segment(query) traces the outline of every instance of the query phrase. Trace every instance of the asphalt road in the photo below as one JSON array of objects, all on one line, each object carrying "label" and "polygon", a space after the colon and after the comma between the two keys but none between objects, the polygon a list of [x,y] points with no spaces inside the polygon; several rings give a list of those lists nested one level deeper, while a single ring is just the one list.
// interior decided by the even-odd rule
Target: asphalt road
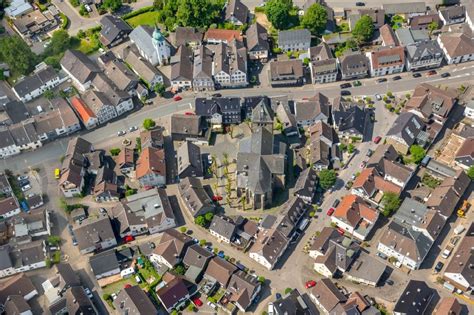
[{"label": "asphalt road", "polygon": [[[94,130],[90,132],[84,131],[73,136],[80,135],[95,144],[112,139],[117,136],[117,131],[126,130],[131,126],[140,126],[145,118],[154,118],[166,116],[176,112],[190,110],[190,104],[194,104],[194,97],[208,95],[212,93],[201,93],[187,92],[182,94],[183,99],[178,102],[162,98],[156,99],[154,104],[146,107],[125,117]],[[353,96],[364,96],[378,93],[382,94],[390,90],[394,93],[403,93],[414,89],[417,84],[424,82],[435,84],[451,85],[455,86],[474,82],[474,62],[457,66],[449,66],[438,70],[438,73],[449,71],[452,77],[442,78],[438,75],[429,77],[412,78],[410,73],[402,74],[403,79],[398,81],[391,81],[389,76],[387,83],[377,84],[374,78],[361,79],[362,86],[349,89]],[[298,99],[311,96],[319,91],[330,97],[335,97],[339,95],[341,81],[329,84],[321,85],[306,85],[294,88],[279,88],[261,87],[218,91],[224,96],[245,96],[266,95],[270,96],[287,95],[291,98]],[[28,152],[0,161],[0,166],[5,169],[9,169],[15,171],[39,165],[52,160],[58,160],[65,152],[69,138],[62,138],[46,145],[34,151]]]},{"label": "asphalt road", "polygon": [[[347,8],[356,7],[355,3],[359,0],[325,0],[324,2],[329,6],[333,8]],[[390,3],[394,3],[394,0],[360,0],[365,3],[365,7],[379,7],[383,4]],[[265,2],[264,0],[243,0],[242,2],[246,4],[251,10],[256,7],[259,6]],[[436,4],[439,4],[443,1],[439,0],[425,0],[426,5],[434,8]],[[293,4],[298,7],[302,8],[306,0],[293,0]],[[411,0],[396,0],[395,3],[405,3],[412,2]]]}]

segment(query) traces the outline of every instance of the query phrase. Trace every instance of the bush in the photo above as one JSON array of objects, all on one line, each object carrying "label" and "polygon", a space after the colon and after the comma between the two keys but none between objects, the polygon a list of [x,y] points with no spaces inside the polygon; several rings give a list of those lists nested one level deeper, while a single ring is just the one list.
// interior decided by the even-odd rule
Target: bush
[{"label": "bush", "polygon": [[286,293],[284,294],[288,294],[292,292],[293,290],[290,288],[286,288],[284,292]]},{"label": "bush", "polygon": [[199,241],[199,245],[202,246],[206,245],[207,243],[208,242],[204,239],[202,239]]},{"label": "bush", "polygon": [[426,152],[421,146],[417,145],[412,145],[409,150],[410,151],[410,155],[412,160],[415,164],[419,164],[423,159],[426,155]]},{"label": "bush", "polygon": [[309,217],[311,218],[315,216],[315,211],[311,211],[310,213],[309,211]]},{"label": "bush", "polygon": [[213,297],[209,297],[206,299],[210,302],[215,304],[216,302],[217,304],[217,300]]},{"label": "bush", "polygon": [[152,11],[154,10],[154,6],[150,6],[148,7],[144,7],[142,8],[131,12],[123,15],[122,18],[124,20],[128,19],[135,16],[139,15],[146,12]]},{"label": "bush", "polygon": [[63,13],[61,11],[59,15],[61,19],[61,29],[66,30],[69,25],[69,18]]},{"label": "bush", "polygon": [[59,264],[61,259],[61,252],[59,251],[55,251],[53,255],[52,263],[57,264]]},{"label": "bush", "polygon": [[147,130],[149,130],[153,129],[156,125],[155,121],[154,120],[150,118],[146,118],[143,122],[143,128]]},{"label": "bush", "polygon": [[88,16],[89,14],[84,4],[81,4],[79,10],[79,14],[82,16]]},{"label": "bush", "polygon": [[188,229],[184,226],[181,226],[183,227],[179,227],[181,228],[179,229],[181,233],[185,233],[187,230]]},{"label": "bush", "polygon": [[78,0],[70,0],[71,5],[74,7],[78,7],[80,5],[80,1]]},{"label": "bush", "polygon": [[50,235],[49,237],[48,235],[47,242],[54,246],[56,246],[60,244],[61,242],[61,240],[60,236],[54,235]]},{"label": "bush", "polygon": [[118,156],[120,154],[121,150],[120,148],[111,148],[113,149],[109,149],[111,150],[109,151],[112,156]]},{"label": "bush", "polygon": [[259,276],[257,280],[259,280],[257,281],[261,283],[261,284],[265,283],[266,280],[265,277],[261,276]]}]

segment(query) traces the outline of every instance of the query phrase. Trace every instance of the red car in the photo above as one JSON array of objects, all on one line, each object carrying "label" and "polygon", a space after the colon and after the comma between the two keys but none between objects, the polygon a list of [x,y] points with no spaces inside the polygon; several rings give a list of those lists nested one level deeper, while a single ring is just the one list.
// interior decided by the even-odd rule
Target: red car
[{"label": "red car", "polygon": [[223,197],[218,195],[216,195],[212,197],[213,201],[219,201],[223,199]]},{"label": "red car", "polygon": [[185,115],[194,115],[194,113],[192,112],[185,112]]},{"label": "red car", "polygon": [[310,288],[314,287],[316,284],[317,283],[313,280],[310,280],[306,282],[305,285],[305,286],[307,289]]},{"label": "red car", "polygon": [[174,101],[178,101],[182,100],[182,97],[178,95],[175,95],[173,98]]},{"label": "red car", "polygon": [[430,76],[435,75],[438,73],[434,70],[430,70],[430,71],[426,73],[426,76]]},{"label": "red car", "polygon": [[345,232],[342,228],[338,228],[337,231],[340,235],[344,235],[345,233]]},{"label": "red car", "polygon": [[382,138],[380,136],[376,136],[378,137],[375,137],[373,141],[374,141],[375,144],[378,144],[381,140]]},{"label": "red car", "polygon": [[327,211],[327,215],[330,216],[334,213],[335,209],[333,207],[331,208]]},{"label": "red car", "polygon": [[203,304],[203,303],[199,298],[195,298],[192,300],[193,302],[197,307],[201,307]]},{"label": "red car", "polygon": [[127,243],[128,243],[134,240],[134,237],[132,235],[128,235],[124,237],[124,242]]}]

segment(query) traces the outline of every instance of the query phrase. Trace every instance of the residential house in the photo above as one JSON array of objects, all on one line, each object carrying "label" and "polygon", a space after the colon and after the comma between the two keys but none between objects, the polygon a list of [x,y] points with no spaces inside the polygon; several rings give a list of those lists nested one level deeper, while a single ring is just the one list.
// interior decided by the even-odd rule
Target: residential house
[{"label": "residential house", "polygon": [[193,80],[192,85],[194,91],[211,91],[215,89],[213,77],[213,52],[207,46],[201,45],[196,49],[194,53],[193,72]]},{"label": "residential house", "polygon": [[276,187],[285,187],[285,179],[286,161],[285,156],[286,146],[282,143],[275,141],[273,134],[263,127],[250,136],[239,141],[239,151],[237,155],[237,166],[236,170],[237,182],[237,194],[239,198],[245,194],[247,202],[251,204],[254,209],[264,208],[272,203],[273,192]]},{"label": "residential house", "polygon": [[100,35],[99,39],[102,44],[103,45],[109,48],[116,46],[121,43],[127,40],[129,35],[133,29],[123,20],[119,17],[110,14],[102,17],[100,21],[101,27]]},{"label": "residential house", "polygon": [[210,260],[214,255],[209,250],[205,249],[198,244],[194,244],[189,246],[183,259],[183,264],[188,268],[184,276],[188,280],[192,282],[197,283],[200,281],[205,269],[206,269]]},{"label": "residential house", "polygon": [[74,227],[73,232],[76,238],[81,254],[85,254],[110,248],[116,246],[117,244],[116,238],[109,218],[107,215],[100,215],[98,219],[88,218],[82,221],[78,226]]},{"label": "residential house", "polygon": [[308,306],[300,294],[297,289],[293,289],[293,290],[273,302],[271,307],[268,308],[272,308],[274,313],[277,315],[294,314],[309,315],[313,313]]},{"label": "residential house", "polygon": [[89,263],[91,267],[91,270],[97,280],[120,274],[121,270],[120,264],[115,250],[109,250],[94,255],[89,258]]},{"label": "residential house", "polygon": [[313,168],[309,167],[301,172],[297,180],[295,185],[293,194],[301,199],[308,204],[311,204],[313,200],[319,180],[316,172]]},{"label": "residential house", "polygon": [[370,202],[373,202],[378,205],[381,201],[384,194],[389,192],[394,194],[400,195],[402,191],[401,187],[391,182],[384,179],[379,173],[376,168],[370,167],[364,169],[357,177],[354,181],[351,190],[352,194],[359,196]]},{"label": "residential house", "polygon": [[238,270],[236,266],[220,257],[212,257],[209,263],[204,276],[207,279],[215,280],[219,283],[222,288],[228,288],[229,281],[234,273]]},{"label": "residential house", "polygon": [[394,307],[393,311],[395,315],[416,314],[414,313],[424,314],[430,304],[432,300],[435,295],[436,290],[428,287],[425,281],[414,280],[410,280],[402,293]]},{"label": "residential house", "polygon": [[[95,112],[100,122],[104,122],[111,119],[109,114],[105,112],[103,114],[102,109],[105,107],[112,107],[116,116],[120,116],[126,112],[132,110],[134,106],[132,98],[129,94],[115,85],[113,81],[109,79],[108,75],[101,73],[94,77],[92,84],[96,90],[94,95],[99,98],[97,101],[92,98],[92,108]],[[129,73],[125,78],[126,83],[130,81],[128,75],[135,77]],[[127,88],[128,83],[124,84],[121,81],[120,83],[123,88]],[[133,86],[135,81],[132,79],[130,85]],[[109,75],[117,75],[111,73]],[[125,68],[124,71],[128,71]]]},{"label": "residential house", "polygon": [[429,30],[429,26],[433,23],[437,23],[438,27],[439,28],[442,24],[438,14],[436,13],[426,13],[428,14],[413,16],[413,17],[409,19],[409,23],[410,29],[415,30]]},{"label": "residential house", "polygon": [[319,248],[313,248],[312,253],[317,255],[314,261],[313,268],[317,273],[329,278],[338,276],[346,272],[359,254],[360,248],[358,244],[350,239],[339,235],[336,237],[325,234],[323,240],[316,240],[314,241],[323,247]]},{"label": "residential house", "polygon": [[437,211],[446,218],[448,218],[452,215],[455,210],[457,205],[469,186],[470,180],[466,173],[462,170],[458,170],[453,177],[448,177],[443,180],[439,186],[435,188],[431,194],[426,202],[427,206]]},{"label": "residential house", "polygon": [[330,247],[334,245],[334,240],[336,244],[340,243],[344,240],[344,236],[340,235],[337,230],[331,227],[324,227],[320,232],[320,234],[314,238],[314,240],[309,249],[308,253],[311,258],[316,259],[317,257],[326,255]]},{"label": "residential house", "polygon": [[144,130],[140,132],[141,146],[142,150],[145,148],[149,147],[158,148],[163,148],[164,146],[164,128],[160,126],[158,126],[153,129],[149,130]]},{"label": "residential house", "polygon": [[472,166],[474,165],[474,138],[470,138],[465,140],[464,140],[462,144],[457,151],[455,155],[455,161],[456,165],[457,165],[466,170],[467,170]]},{"label": "residential house", "polygon": [[240,311],[246,312],[248,308],[253,302],[260,292],[261,290],[261,285],[254,276],[249,275],[243,271],[238,271],[232,275],[228,285],[226,297],[233,303],[237,306]]},{"label": "residential house", "polygon": [[446,281],[458,289],[468,292],[473,290],[474,285],[472,269],[470,267],[474,260],[474,256],[472,251],[472,247],[474,243],[474,226],[472,222],[467,231],[453,255],[451,260],[445,269],[443,277]]},{"label": "residential house", "polygon": [[38,9],[15,18],[11,20],[11,24],[21,37],[26,40],[31,41],[38,37],[45,36],[48,32],[52,32],[58,25],[57,17],[58,13],[54,6],[51,6],[44,10]]},{"label": "residential house", "polygon": [[468,26],[469,26],[471,30],[474,30],[474,15],[473,8],[472,4],[467,3],[466,8],[466,22]]},{"label": "residential house", "polygon": [[195,218],[208,212],[215,212],[215,206],[207,192],[203,187],[199,179],[192,177],[186,177],[179,182],[178,187],[181,198],[181,200],[185,205],[187,209],[190,213]]},{"label": "residential house", "polygon": [[80,194],[84,186],[84,177],[88,163],[86,156],[86,154],[91,152],[93,148],[92,144],[85,140],[79,137],[76,137],[69,141],[65,156],[61,168],[59,183],[59,187],[66,198],[70,198]]},{"label": "residential house", "polygon": [[99,123],[99,122],[94,112],[86,105],[82,99],[76,96],[74,96],[70,99],[71,105],[72,107],[79,118],[86,128],[87,129],[92,129],[96,127]]},{"label": "residential house", "polygon": [[15,239],[19,244],[22,238],[26,239],[30,237],[32,238],[51,235],[51,212],[43,208],[29,213],[23,212],[14,217],[8,222],[13,230]]},{"label": "residential house", "polygon": [[320,83],[320,84],[325,83],[334,82],[337,80],[338,70],[338,66],[337,59],[333,55],[331,50],[326,43],[322,42],[317,46],[311,47],[308,49],[308,53],[310,61],[310,65],[309,67],[313,84]]},{"label": "residential house", "polygon": [[333,282],[326,278],[324,278],[319,281],[316,284],[311,290],[309,295],[311,299],[316,305],[320,310],[326,314],[330,314],[335,308],[339,304],[346,303],[347,299],[339,290]]},{"label": "residential house", "polygon": [[272,87],[302,85],[304,82],[304,73],[303,64],[300,59],[291,59],[293,60],[277,61],[271,61],[270,64],[269,77],[270,75],[270,83]]},{"label": "residential house", "polygon": [[369,60],[365,55],[359,52],[353,52],[344,55],[338,58],[338,62],[341,72],[343,80],[347,80],[358,79],[366,77],[368,73],[370,67]]},{"label": "residential house", "polygon": [[21,16],[30,12],[34,10],[32,6],[28,1],[20,0],[14,0],[13,2],[12,0],[8,7],[5,8],[5,13],[8,17],[13,18],[21,17]]},{"label": "residential house", "polygon": [[341,97],[336,97],[333,102],[332,111],[332,118],[333,126],[338,132],[338,134],[344,137],[350,137],[355,136],[359,137],[364,138],[366,127],[369,121],[368,117],[369,115],[365,110],[365,109],[358,104],[354,102],[348,101]]},{"label": "residential house", "polygon": [[204,41],[209,44],[229,43],[234,39],[241,42],[243,41],[243,38],[241,34],[241,31],[237,30],[216,29],[212,29],[212,28],[207,30],[204,36]]},{"label": "residential house", "polygon": [[64,295],[66,302],[65,311],[69,314],[79,315],[80,314],[85,314],[98,315],[99,313],[81,285],[69,288]]},{"label": "residential house", "polygon": [[422,1],[399,3],[383,3],[382,7],[387,15],[392,16],[396,14],[403,14],[409,16],[416,16],[420,15],[425,14],[426,10],[427,10],[426,3]]},{"label": "residential house", "polygon": [[193,80],[193,52],[188,46],[182,45],[178,49],[176,54],[171,59],[171,74],[170,78],[171,86],[175,89],[191,89]]},{"label": "residential house", "polygon": [[238,26],[246,24],[248,22],[250,13],[248,7],[244,4],[243,4],[241,0],[229,0],[226,5],[225,10],[225,15],[224,20]]},{"label": "residential house", "polygon": [[406,66],[408,71],[416,71],[429,69],[441,67],[440,66],[443,59],[443,51],[435,40],[428,40],[406,45]]},{"label": "residential house", "polygon": [[294,103],[294,111],[296,120],[299,127],[307,127],[319,121],[327,122],[330,115],[330,105],[329,100],[326,95],[318,92],[315,96],[312,97],[307,100]]},{"label": "residential house", "polygon": [[454,64],[472,61],[474,60],[474,39],[463,33],[443,33],[438,36],[437,41],[440,47],[443,51],[448,64]]},{"label": "residential house", "polygon": [[20,206],[16,197],[14,196],[9,196],[0,200],[0,214],[3,218],[7,218],[12,217],[18,215],[21,211]]},{"label": "residential house", "polygon": [[268,40],[268,34],[266,29],[260,24],[257,22],[249,26],[246,32],[246,38],[247,52],[250,60],[260,60],[264,62],[268,60],[269,56],[270,46]]},{"label": "residential house", "polygon": [[135,167],[134,152],[134,150],[130,148],[123,148],[120,152],[117,158],[117,164],[121,173],[124,174],[128,174],[134,171]]},{"label": "residential house", "polygon": [[436,307],[433,314],[436,315],[450,314],[451,315],[460,315],[462,314],[463,306],[458,301],[455,297],[444,297],[446,298],[441,298]]},{"label": "residential house", "polygon": [[155,292],[162,305],[168,313],[184,304],[191,297],[184,279],[183,281],[181,278],[176,277],[168,283],[161,287]]},{"label": "residential house", "polygon": [[339,159],[341,161],[341,153],[338,147],[339,140],[333,128],[332,128],[323,121],[319,121],[309,127],[309,142],[306,147],[299,151],[299,156],[303,168],[306,165],[311,165],[312,168],[316,170],[328,169],[330,166],[337,167]]},{"label": "residential house", "polygon": [[107,165],[105,165],[99,169],[95,179],[95,181],[93,193],[96,201],[99,202],[103,202],[118,201],[120,196],[118,191],[117,178],[114,170]]},{"label": "residential house", "polygon": [[131,287],[126,287],[120,290],[116,298],[113,302],[115,308],[119,313],[123,315],[128,314],[144,314],[157,315],[158,313],[157,309],[148,296],[141,288],[140,286],[136,285]]},{"label": "residential house", "polygon": [[374,28],[375,29],[377,30],[382,27],[385,23],[385,11],[384,9],[374,8],[370,8],[366,9],[358,9],[354,11],[350,11],[346,14],[349,21],[349,27],[351,31],[354,30],[354,27],[361,17],[365,16],[369,16],[373,22]]},{"label": "residential house", "polygon": [[336,209],[331,219],[331,222],[335,223],[339,228],[361,240],[365,240],[367,238],[379,217],[379,213],[369,205],[364,202],[361,198],[355,195],[346,195]]},{"label": "residential house", "polygon": [[[396,36],[400,45],[404,47],[406,47],[410,45],[420,45],[430,40],[429,33],[427,30],[414,30],[410,28],[399,28],[395,30],[395,32]],[[407,65],[407,70],[409,70],[408,67]]]},{"label": "residential house", "polygon": [[399,43],[392,28],[389,24],[384,24],[379,30],[382,43],[382,46],[387,47],[395,47],[399,45]]},{"label": "residential house", "polygon": [[52,67],[42,63],[42,64],[37,65],[35,71],[30,75],[26,77],[18,79],[12,89],[16,96],[23,102],[27,102],[42,95],[44,92],[53,88],[60,84],[64,80],[60,78],[60,77]]},{"label": "residential house", "polygon": [[20,153],[20,149],[16,144],[11,134],[9,129],[5,128],[1,128],[4,130],[0,130],[0,157],[2,158],[6,158]]},{"label": "residential house", "polygon": [[455,6],[451,6],[443,7],[438,10],[439,17],[441,21],[442,21],[444,25],[450,25],[464,22],[466,18],[466,7],[465,7],[461,5],[457,5]]},{"label": "residential house", "polygon": [[361,252],[356,259],[352,264],[350,268],[345,274],[348,280],[353,281],[367,285],[377,287],[381,281],[385,273],[387,266],[372,256],[364,252]]},{"label": "residential house", "polygon": [[[296,119],[290,109],[288,103],[282,102],[277,102],[277,107],[275,113],[277,119],[277,123],[279,121],[283,128],[282,133],[288,137],[292,137],[295,136],[300,137],[299,129],[297,123]],[[272,126],[273,129],[273,123]]]},{"label": "residential house", "polygon": [[366,53],[367,58],[369,59],[370,69],[370,75],[373,77],[379,76],[383,76],[403,72],[405,65],[405,53],[403,47],[397,46],[399,47],[388,47],[384,48],[374,51]]},{"label": "residential house", "polygon": [[200,45],[203,39],[203,33],[200,31],[192,27],[177,27],[175,30],[173,43],[174,47],[187,46],[195,47],[196,46]]},{"label": "residential house", "polygon": [[135,176],[143,187],[160,187],[166,185],[166,168],[165,153],[164,149],[158,149],[150,147],[146,147],[141,153],[137,161],[136,166]]},{"label": "residential house", "polygon": [[150,26],[144,25],[140,25],[133,30],[129,35],[131,42],[135,44],[141,56],[147,60],[153,66],[168,64],[171,53],[171,46],[158,28],[156,26],[153,30]]},{"label": "residential house", "polygon": [[187,249],[193,242],[192,238],[188,236],[173,229],[168,229],[163,232],[160,242],[156,246],[150,257],[150,260],[157,263],[165,265],[169,268],[173,268],[173,267],[181,262],[185,254]]},{"label": "residential house", "polygon": [[139,79],[138,75],[133,72],[125,63],[125,62],[119,59],[115,59],[110,61],[109,61],[104,64],[104,73],[112,82],[119,89],[127,92],[132,96],[136,94],[136,89],[139,83]]},{"label": "residential house", "polygon": [[247,75],[247,54],[246,49],[243,43],[233,39],[229,44],[223,43],[206,46],[214,51],[212,72],[216,87],[221,88],[229,87],[231,88],[247,86],[248,82]]},{"label": "residential house", "polygon": [[464,116],[465,116],[470,119],[474,119],[474,89],[470,87],[469,87],[462,97],[460,97],[460,103],[465,106],[464,112]]},{"label": "residential house", "polygon": [[21,151],[26,150],[30,150],[30,149],[34,150],[42,146],[42,143],[36,131],[35,127],[34,122],[29,120],[24,122],[9,126],[10,133],[16,145]]},{"label": "residential house", "polygon": [[202,178],[204,175],[204,170],[202,157],[200,147],[189,141],[185,141],[177,150],[177,158],[178,176],[182,179],[188,177],[195,177]]},{"label": "residential house", "polygon": [[236,225],[233,220],[228,217],[219,215],[215,215],[212,220],[209,227],[209,231],[211,235],[217,238],[219,242],[222,242],[230,244],[233,240],[236,232]]},{"label": "residential house", "polygon": [[5,314],[31,315],[33,315],[32,311],[30,306],[22,296],[18,295],[13,295],[8,297],[4,304],[4,308]]},{"label": "residential house", "polygon": [[237,124],[242,123],[242,115],[241,111],[240,98],[236,97],[214,97],[210,98],[195,98],[195,111],[196,115],[202,116],[212,125],[214,129],[222,129],[222,125]]},{"label": "residential house", "polygon": [[401,154],[407,154],[411,146],[415,144],[420,144],[423,148],[426,144],[427,140],[427,134],[423,130],[425,129],[425,125],[423,121],[418,116],[413,113],[409,112],[403,112],[397,117],[392,126],[387,133],[386,138],[386,143],[391,145]]},{"label": "residential house", "polygon": [[295,30],[279,31],[278,36],[278,46],[281,50],[285,52],[290,51],[304,51],[309,49],[311,44],[311,34],[309,30],[305,29],[298,29],[300,30]]},{"label": "residential house", "polygon": [[9,183],[7,175],[3,173],[0,173],[0,193],[6,196],[8,196],[12,193],[12,189],[10,183]]},{"label": "residential house", "polygon": [[25,301],[29,301],[34,297],[38,295],[38,292],[30,278],[24,273],[19,273],[1,281],[0,284],[0,303],[5,304],[9,296],[18,296],[22,297]]},{"label": "residential house", "polygon": [[8,244],[0,247],[0,257],[2,257],[2,264],[0,268],[0,278],[10,276],[18,273],[36,269],[46,267],[46,250],[45,241],[39,240],[13,245]]},{"label": "residential house", "polygon": [[42,141],[52,140],[63,135],[69,135],[81,129],[80,122],[73,110],[64,99],[58,98],[51,101],[51,104],[54,109],[34,116],[34,126],[39,139]]},{"label": "residential house", "polygon": [[269,270],[273,269],[289,245],[289,241],[280,230],[274,228],[266,230],[259,232],[254,244],[251,248],[249,252],[249,257],[265,267]]},{"label": "residential house", "polygon": [[164,84],[164,78],[162,73],[146,59],[140,55],[138,48],[134,45],[128,46],[123,50],[121,58],[129,65],[131,66],[133,70],[146,84],[147,88],[151,89],[157,84]]},{"label": "residential house", "polygon": [[92,81],[96,74],[101,71],[97,64],[90,59],[83,53],[79,51],[75,50],[67,50],[64,55],[60,62],[62,70],[67,73],[72,80],[74,84],[81,92],[85,92],[91,85]]}]

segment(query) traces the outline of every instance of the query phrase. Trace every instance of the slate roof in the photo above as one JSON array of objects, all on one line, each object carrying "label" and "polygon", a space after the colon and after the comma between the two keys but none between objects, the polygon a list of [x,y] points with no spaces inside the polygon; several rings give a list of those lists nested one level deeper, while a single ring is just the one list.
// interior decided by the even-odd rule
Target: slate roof
[{"label": "slate roof", "polygon": [[322,117],[329,118],[330,116],[330,106],[328,98],[324,95],[318,92],[315,97],[308,99],[310,100],[295,103],[294,108],[296,120],[299,121],[313,120],[317,117],[322,114]]},{"label": "slate roof", "polygon": [[335,229],[331,227],[324,227],[320,232],[320,233],[314,240],[310,247],[309,251],[317,251],[324,255],[332,245],[331,240],[342,240],[344,237],[339,234],[336,229]]},{"label": "slate roof", "polygon": [[225,20],[230,20],[232,17],[236,19],[243,24],[247,23],[249,15],[249,11],[248,7],[239,0],[229,0],[226,7],[225,14]]},{"label": "slate roof", "polygon": [[107,77],[112,81],[119,90],[129,90],[135,88],[139,81],[139,77],[131,70],[128,67],[124,62],[118,59],[116,59],[109,62],[104,65],[104,72]]},{"label": "slate roof", "polygon": [[[474,242],[474,236],[472,233],[472,222],[466,234],[458,246],[457,250],[453,254],[451,260],[444,271],[446,276],[446,274],[460,275],[464,280],[472,287],[474,284],[474,269],[471,267],[474,263],[474,253],[472,249]],[[451,280],[454,277],[450,277]],[[454,278],[457,279],[456,275]]]},{"label": "slate roof", "polygon": [[100,33],[101,37],[101,42],[106,45],[108,45],[115,41],[118,35],[122,32],[129,34],[133,29],[123,20],[119,17],[112,15],[104,15],[100,21],[100,23],[102,26]]},{"label": "slate roof", "polygon": [[248,51],[261,51],[265,50],[268,51],[269,49],[268,34],[265,28],[257,22],[249,26],[246,32],[246,42]]},{"label": "slate roof", "polygon": [[80,225],[74,228],[74,234],[77,240],[79,249],[82,250],[95,246],[96,244],[106,240],[115,239],[115,237],[109,217],[106,215],[101,215],[98,219],[88,218],[82,221]]},{"label": "slate roof", "polygon": [[256,291],[260,289],[260,284],[254,276],[248,274],[243,271],[238,271],[232,275],[228,286],[227,291],[231,293],[230,300],[235,302],[242,306],[242,308],[247,309],[252,303],[252,297]]},{"label": "slate roof", "polygon": [[385,3],[381,6],[385,11],[385,13],[390,15],[397,14],[405,14],[422,13],[426,12],[426,6],[425,2],[418,2],[396,3]]},{"label": "slate roof", "polygon": [[205,273],[206,277],[209,277],[216,280],[226,289],[230,279],[234,273],[238,270],[236,266],[229,262],[219,257],[213,257],[210,261],[207,268]]},{"label": "slate roof", "polygon": [[168,229],[163,232],[162,237],[159,244],[157,244],[155,249],[153,253],[157,255],[161,256],[168,262],[172,265],[175,265],[185,253],[184,252],[187,247],[192,243],[192,238],[173,229]]},{"label": "slate roof", "polygon": [[232,239],[234,235],[236,230],[236,226],[234,222],[230,218],[218,215],[215,215],[209,227],[210,231],[212,231],[225,238],[230,240]]},{"label": "slate roof", "polygon": [[148,314],[157,314],[158,312],[156,308],[150,299],[144,291],[137,285],[123,288],[118,294],[116,299],[113,302],[116,310],[123,314],[135,315]]},{"label": "slate roof", "polygon": [[177,157],[178,175],[182,176],[181,175],[185,170],[191,171],[193,176],[200,177],[204,176],[203,162],[201,154],[201,150],[200,147],[189,141],[185,141],[177,150]]},{"label": "slate roof", "polygon": [[360,53],[353,53],[349,54],[339,57],[339,61],[341,72],[345,75],[350,75],[353,73],[366,72],[369,68],[369,60],[364,54]]},{"label": "slate roof", "polygon": [[92,80],[96,74],[100,72],[100,70],[96,63],[90,59],[83,53],[79,51],[75,50],[67,50],[61,60],[61,66],[65,68],[69,73],[73,74],[78,81],[83,84],[87,82]]},{"label": "slate roof", "polygon": [[156,52],[153,41],[153,36],[154,30],[151,26],[147,25],[140,25],[131,32],[129,36],[132,42],[143,52],[145,56],[155,56]]},{"label": "slate roof", "polygon": [[341,97],[336,97],[333,102],[332,113],[334,122],[338,127],[338,131],[347,131],[353,129],[363,135],[365,134],[365,130],[368,122],[369,121],[367,115],[366,111],[357,104],[349,101],[349,102],[344,101]]},{"label": "slate roof", "polygon": [[429,60],[435,58],[441,58],[443,55],[443,51],[435,40],[430,40],[426,41],[420,42],[414,44],[410,44],[406,46],[406,50],[407,56],[410,62],[417,62],[420,60],[425,60],[425,59]]},{"label": "slate roof", "polygon": [[457,6],[452,6],[444,7],[439,9],[439,14],[443,16],[445,21],[447,21],[447,23],[453,23],[454,20],[461,19],[465,18],[466,14],[466,9],[464,6],[460,5],[455,5]]},{"label": "slate roof", "polygon": [[24,298],[23,296],[17,295],[12,295],[7,298],[7,300],[4,305],[4,310],[6,315],[16,315],[27,314],[29,311],[31,314],[31,308]]},{"label": "slate roof", "polygon": [[373,283],[378,284],[384,273],[387,267],[386,265],[372,256],[362,251],[357,258],[353,263],[348,271],[348,275],[359,279],[363,279],[369,281]]},{"label": "slate roof", "polygon": [[24,297],[32,294],[36,289],[33,283],[29,277],[24,273],[19,273],[3,279],[0,282],[0,303],[4,304],[8,297],[8,296],[17,295]]},{"label": "slate roof", "polygon": [[202,209],[203,207],[214,208],[213,202],[208,194],[201,184],[200,180],[194,177],[186,177],[179,182],[179,188],[182,198],[186,199],[187,203],[191,208],[189,210],[194,214]]},{"label": "slate roof", "polygon": [[425,125],[419,117],[413,113],[407,112],[402,112],[396,119],[391,127],[387,133],[387,136],[392,136],[396,138],[400,138],[404,140],[407,146],[410,146],[415,143],[418,135],[424,129]]},{"label": "slate roof", "polygon": [[196,115],[173,114],[171,117],[171,134],[188,135],[189,137],[198,136],[202,136],[203,132],[203,128],[200,116]]},{"label": "slate roof", "polygon": [[207,263],[214,255],[209,251],[197,244],[192,244],[194,245],[189,246],[183,259],[183,263],[187,266],[194,266],[203,269],[206,267]]},{"label": "slate roof", "polygon": [[394,312],[404,314],[423,314],[430,303],[434,295],[435,291],[431,288],[427,286],[426,282],[422,281],[414,280],[410,280],[402,293],[399,298],[394,308]]},{"label": "slate roof", "polygon": [[301,43],[307,43],[309,44],[311,40],[311,34],[309,30],[305,29],[301,29],[297,30],[279,31],[278,36],[278,46],[281,47],[289,45],[297,45]]},{"label": "slate roof", "polygon": [[15,84],[13,88],[21,98],[34,91],[40,88],[47,83],[52,80],[58,77],[58,75],[54,69],[50,66],[46,66],[46,67],[20,80]]},{"label": "slate roof", "polygon": [[152,65],[149,61],[141,57],[136,46],[132,44],[132,46],[125,48],[122,56],[125,62],[130,65],[139,76],[144,80],[149,83],[153,81],[156,77],[163,76],[157,68]]},{"label": "slate roof", "polygon": [[259,233],[257,239],[251,249],[251,252],[257,253],[262,256],[272,265],[276,263],[278,259],[286,249],[288,247],[289,241],[282,232],[275,228],[273,228]]},{"label": "slate roof", "polygon": [[177,277],[167,283],[162,287],[157,290],[156,293],[160,300],[162,302],[166,309],[168,309],[172,307],[179,301],[189,294],[189,292],[185,283],[181,278]]},{"label": "slate roof", "polygon": [[393,30],[389,24],[384,24],[379,30],[383,43],[386,46],[398,46],[398,41]]},{"label": "slate roof", "polygon": [[170,81],[175,81],[173,80],[181,81],[191,81],[193,78],[193,54],[190,48],[186,46],[182,45],[178,49],[176,54],[172,59],[177,61],[175,62],[172,61]]},{"label": "slate roof", "polygon": [[296,182],[294,189],[294,194],[299,196],[303,196],[311,198],[314,196],[318,182],[319,181],[316,172],[314,168],[308,167],[301,172]]},{"label": "slate roof", "polygon": [[24,120],[28,119],[30,115],[26,107],[23,102],[14,100],[5,104],[5,111],[12,122],[14,124],[22,122]]},{"label": "slate roof", "polygon": [[275,61],[270,62],[270,74],[272,80],[278,80],[281,78],[287,79],[285,78],[291,77],[297,79],[302,78],[304,73],[302,61],[299,59],[291,59],[293,60]]},{"label": "slate roof", "polygon": [[297,289],[293,289],[291,292],[285,295],[281,298],[273,302],[273,306],[277,313],[278,314],[288,314],[309,315],[314,313],[308,308],[308,306],[300,294]]},{"label": "slate roof", "polygon": [[72,287],[67,290],[65,294],[66,301],[66,306],[68,314],[75,315],[93,315],[98,314],[92,302],[86,294],[82,286],[75,286],[77,287]]}]

